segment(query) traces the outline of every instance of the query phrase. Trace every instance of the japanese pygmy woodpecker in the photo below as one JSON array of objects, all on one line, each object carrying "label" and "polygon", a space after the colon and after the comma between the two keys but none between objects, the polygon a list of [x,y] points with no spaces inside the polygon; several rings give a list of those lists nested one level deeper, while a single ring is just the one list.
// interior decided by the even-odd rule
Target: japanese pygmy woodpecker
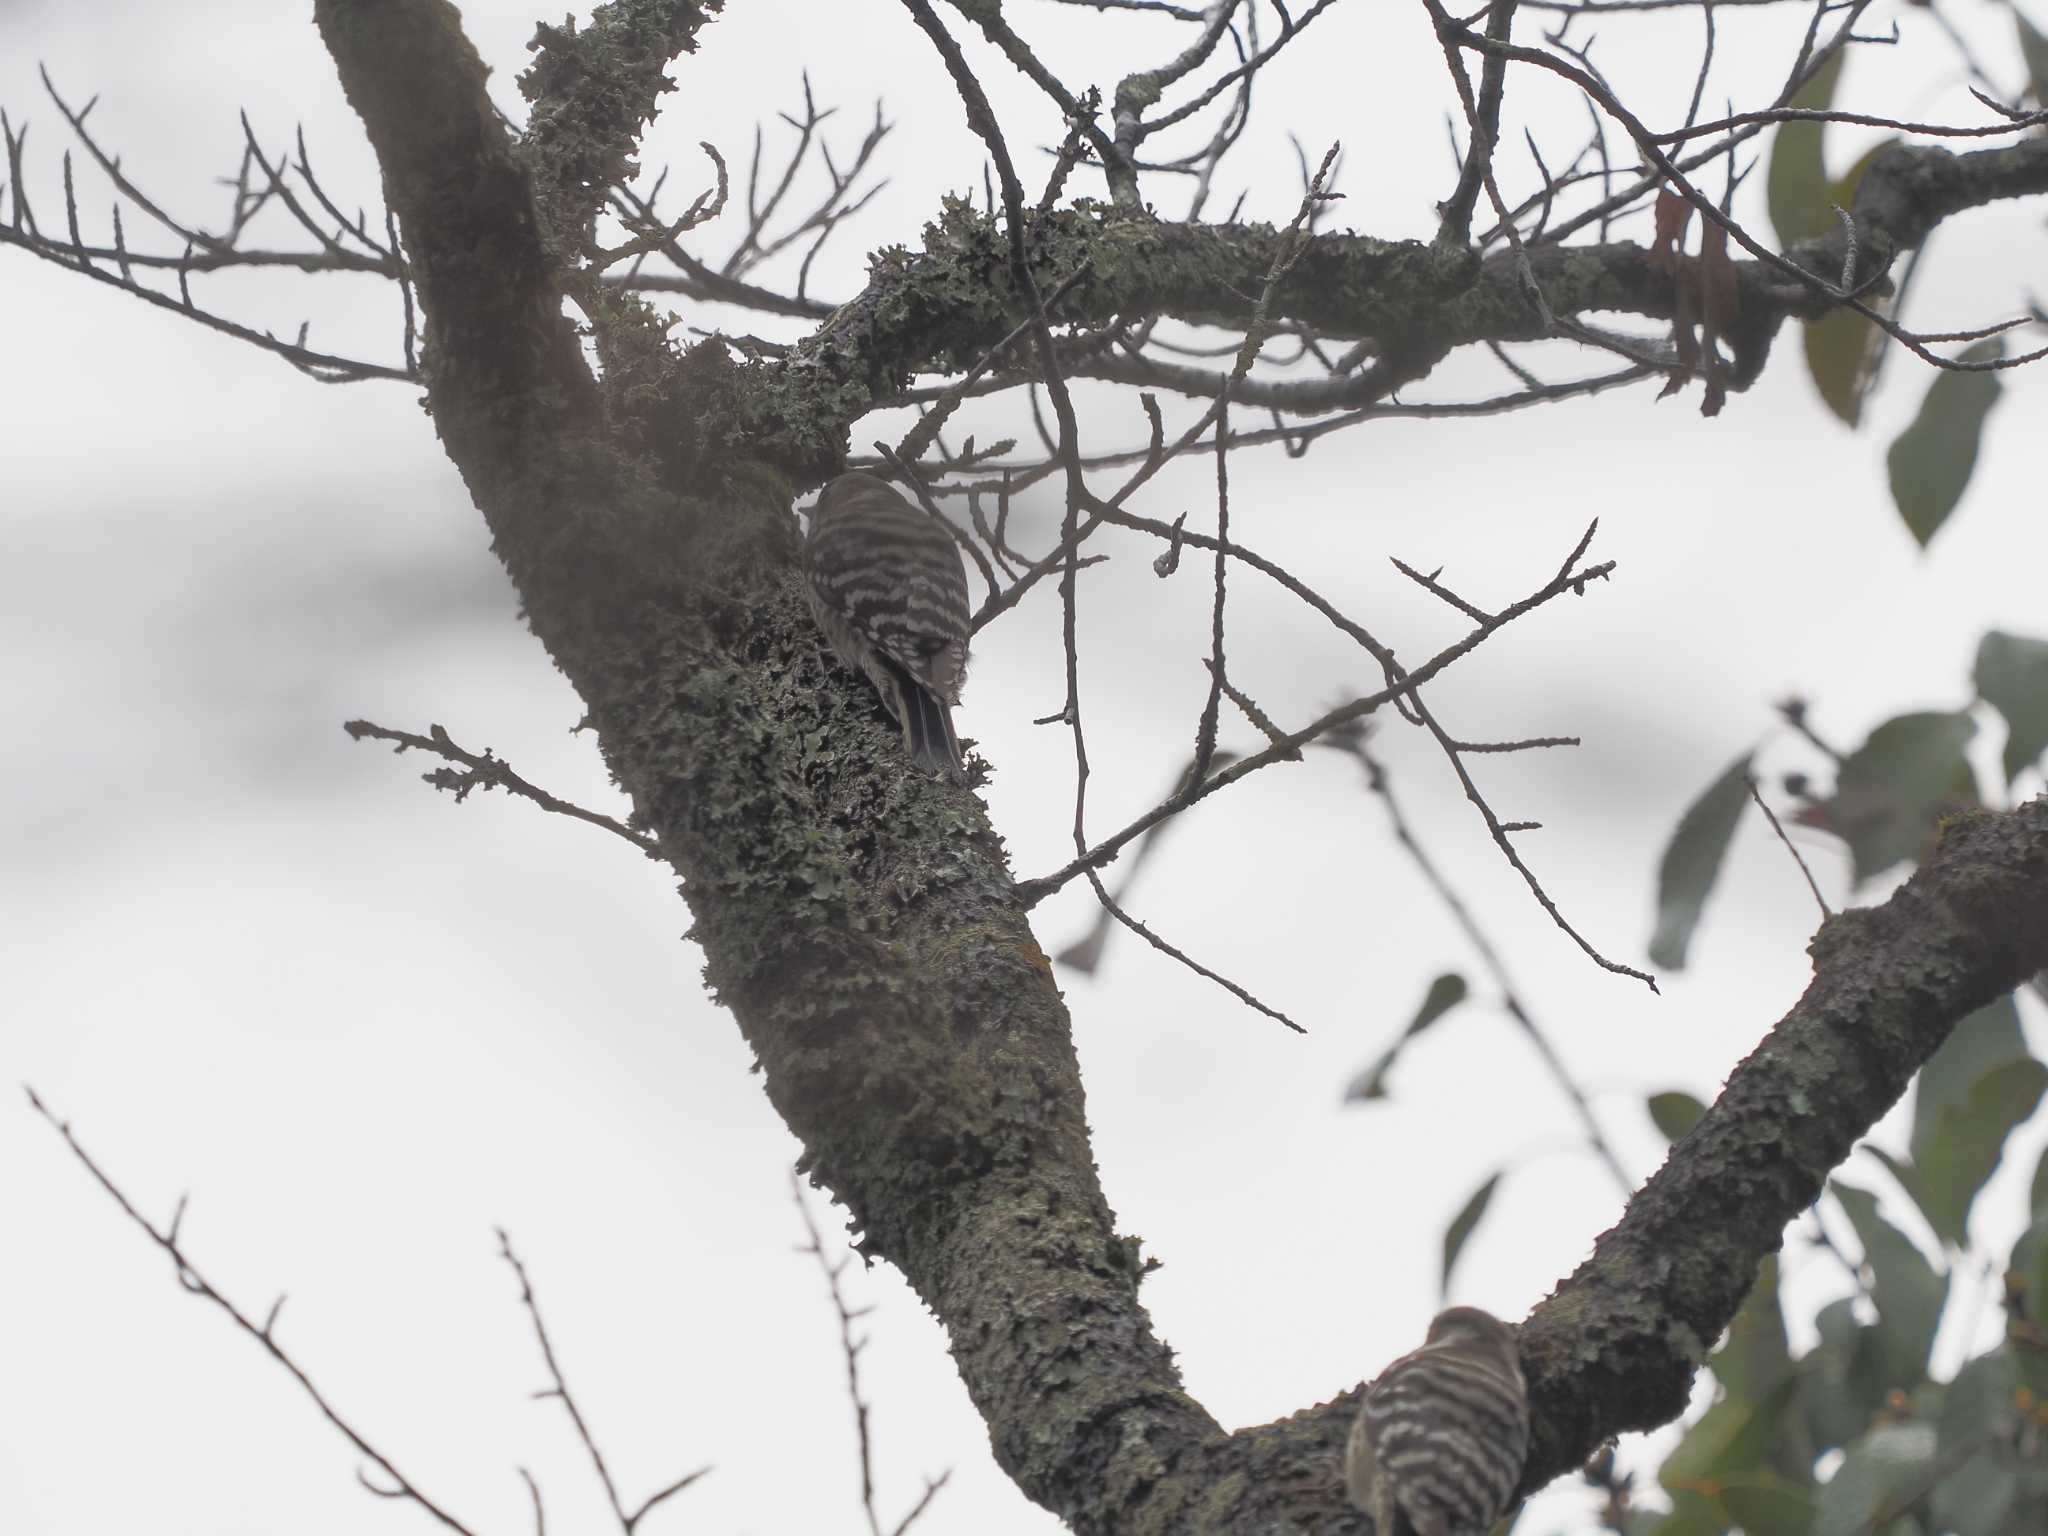
[{"label": "japanese pygmy woodpecker", "polygon": [[950,714],[964,684],[971,630],[966,579],[953,538],[934,519],[878,477],[853,471],[829,483],[811,515],[804,557],[807,596],[817,623],[839,658],[868,677],[901,730],[910,759],[924,770],[964,783],[964,765]]},{"label": "japanese pygmy woodpecker", "polygon": [[1345,1481],[1351,1501],[1372,1515],[1375,1536],[1485,1536],[1509,1505],[1522,1471],[1530,1437],[1527,1391],[1512,1330],[1489,1312],[1456,1306],[1440,1313],[1431,1323],[1424,1346],[1391,1363],[1366,1389],[1345,1452]]}]

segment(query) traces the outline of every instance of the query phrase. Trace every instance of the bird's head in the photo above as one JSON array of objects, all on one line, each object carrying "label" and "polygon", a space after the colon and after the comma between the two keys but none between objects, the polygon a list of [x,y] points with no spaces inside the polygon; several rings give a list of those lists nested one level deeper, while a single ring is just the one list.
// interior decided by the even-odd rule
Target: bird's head
[{"label": "bird's head", "polygon": [[890,501],[901,501],[900,493],[879,477],[858,471],[841,474],[826,485],[810,515],[813,527],[840,512],[874,498],[884,498]]},{"label": "bird's head", "polygon": [[1517,1354],[1514,1331],[1510,1326],[1483,1309],[1461,1306],[1445,1309],[1434,1318],[1428,1330],[1425,1347],[1442,1349],[1514,1363]]}]

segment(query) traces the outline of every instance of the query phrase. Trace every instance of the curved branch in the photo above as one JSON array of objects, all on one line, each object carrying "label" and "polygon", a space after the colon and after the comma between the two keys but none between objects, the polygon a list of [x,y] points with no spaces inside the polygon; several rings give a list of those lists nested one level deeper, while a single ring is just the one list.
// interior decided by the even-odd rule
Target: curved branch
[{"label": "curved branch", "polygon": [[[1580,1464],[1607,1438],[1668,1422],[1685,1408],[1693,1376],[1747,1294],[1761,1260],[1779,1249],[1785,1227],[1817,1198],[1827,1175],[1896,1101],[1956,1023],[2048,963],[2048,795],[2007,813],[1972,812],[1951,820],[1932,859],[1883,905],[1846,912],[1825,923],[1810,945],[1816,973],[1804,996],[1732,1075],[1718,1100],[1634,1198],[1588,1259],[1521,1325],[1519,1350],[1530,1382],[1534,1436],[1521,1487],[1525,1494]],[[1352,1392],[1314,1409],[1194,1449],[1159,1499],[1195,1502],[1205,1491],[1228,1490],[1194,1513],[1154,1528],[1205,1535],[1252,1530],[1364,1533],[1370,1524],[1344,1507],[1333,1471],[1318,1482],[1302,1469],[1339,1455],[1357,1400]],[[1147,1529],[1134,1508],[1117,1519],[1079,1529]]]},{"label": "curved branch", "polygon": [[[1673,284],[1642,245],[1535,246],[1478,260],[1467,253],[1349,233],[1312,235],[1270,299],[1274,317],[1305,323],[1323,337],[1375,339],[1386,389],[1413,382],[1459,345],[1544,339],[1549,333],[1521,278],[1525,260],[1555,317],[1610,310],[1669,321],[1676,311]],[[985,355],[1029,315],[1009,276],[1007,243],[991,219],[955,201],[933,226],[924,253],[881,263],[869,284],[789,356],[759,377],[763,413],[780,425],[763,449],[801,478],[821,477],[838,468],[847,425],[875,403],[901,394],[914,374],[958,372]],[[1085,204],[1034,222],[1032,268],[1039,287],[1050,290],[1087,263],[1089,270],[1048,314],[1055,324],[1097,326],[1154,315],[1242,330],[1283,237],[1271,226],[1175,224]],[[1941,219],[1994,201],[2048,192],[2048,137],[1962,154],[1931,146],[1894,146],[1875,159],[1858,189],[1855,210],[1864,283],[1875,282],[1896,254],[1920,243]],[[1733,353],[1729,386],[1743,389],[1761,373],[1778,327],[1786,318],[1817,319],[1836,302],[1761,261],[1739,261],[1739,319],[1726,339]],[[1790,262],[1834,281],[1840,274],[1848,234],[1839,228],[1785,252]],[[1369,404],[1370,388],[1350,379],[1341,393],[1345,403]],[[1320,405],[1335,388],[1303,388],[1303,401]]]},{"label": "curved branch", "polygon": [[1534,1487],[1583,1460],[1607,1436],[1664,1422],[1682,1410],[1697,1367],[1748,1293],[1760,1259],[1779,1250],[1783,1229],[1819,1196],[1826,1176],[1895,1102],[1959,1020],[2020,984],[2048,961],[2048,795],[2006,813],[1972,812],[1949,821],[1934,857],[1883,905],[1843,912],[1823,925],[1810,945],[1816,975],[1804,995],[1730,1078],[1718,1100],[1597,1244],[1593,1255],[1531,1316],[1521,1335],[1539,1426],[1523,1486]]}]

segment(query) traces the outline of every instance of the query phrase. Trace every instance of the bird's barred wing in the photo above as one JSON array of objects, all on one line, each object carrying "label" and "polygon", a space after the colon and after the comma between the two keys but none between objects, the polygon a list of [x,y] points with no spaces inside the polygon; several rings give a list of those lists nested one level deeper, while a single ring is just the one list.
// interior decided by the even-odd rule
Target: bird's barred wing
[{"label": "bird's barred wing", "polygon": [[968,588],[958,551],[950,535],[920,509],[877,481],[841,494],[820,517],[805,548],[809,579],[820,598],[858,633],[948,703],[956,702],[964,679],[968,640]]},{"label": "bird's barred wing", "polygon": [[1504,1510],[1520,1477],[1529,1439],[1526,1403],[1519,1388],[1483,1367],[1441,1351],[1423,1350],[1394,1363],[1370,1388],[1359,1421],[1371,1444],[1375,1466],[1419,1536],[1482,1536]]}]

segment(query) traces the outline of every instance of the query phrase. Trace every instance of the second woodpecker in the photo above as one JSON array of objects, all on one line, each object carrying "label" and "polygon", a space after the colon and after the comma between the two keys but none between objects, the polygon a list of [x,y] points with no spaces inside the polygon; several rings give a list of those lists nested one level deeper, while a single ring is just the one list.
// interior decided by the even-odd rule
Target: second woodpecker
[{"label": "second woodpecker", "polygon": [[1527,1390],[1512,1329],[1483,1309],[1456,1307],[1441,1312],[1432,1322],[1423,1346],[1390,1364],[1366,1389],[1346,1448],[1345,1479],[1351,1501],[1372,1516],[1375,1536],[1484,1536],[1509,1506],[1526,1458],[1529,1435]]},{"label": "second woodpecker", "polygon": [[853,471],[828,484],[811,516],[804,557],[807,596],[817,622],[838,657],[867,676],[901,730],[910,760],[925,770],[962,784],[966,773],[951,717],[964,683],[971,630],[966,579],[953,538],[935,520],[878,477]]}]

